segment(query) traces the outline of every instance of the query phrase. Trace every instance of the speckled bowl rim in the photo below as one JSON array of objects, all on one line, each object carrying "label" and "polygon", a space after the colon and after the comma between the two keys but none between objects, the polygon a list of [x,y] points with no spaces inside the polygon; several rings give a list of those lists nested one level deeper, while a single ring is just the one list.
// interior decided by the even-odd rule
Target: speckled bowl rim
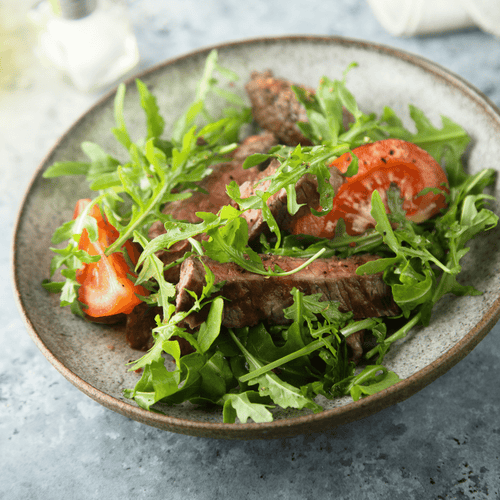
[{"label": "speckled bowl rim", "polygon": [[[495,325],[500,318],[500,295],[493,303],[474,327],[450,349],[428,365],[391,387],[378,393],[340,407],[326,410],[322,412],[264,423],[228,424],[188,420],[157,413],[150,412],[122,401],[100,391],[68,369],[51,351],[42,340],[28,314],[29,306],[21,296],[16,271],[16,242],[26,203],[36,179],[40,176],[46,163],[61,142],[70,135],[79,122],[91,111],[103,105],[117,90],[113,89],[101,98],[75,122],[55,144],[40,164],[24,196],[15,222],[12,249],[12,278],[16,301],[30,336],[44,356],[64,377],[85,394],[105,407],[141,423],[177,433],[203,437],[233,439],[263,439],[287,437],[318,432],[364,418],[408,398],[441,376],[470,353]],[[480,91],[462,78],[430,60],[405,51],[381,44],[346,37],[298,35],[296,36],[264,37],[242,40],[205,47],[156,65],[127,80],[126,84],[155,72],[164,67],[197,55],[207,54],[213,49],[229,48],[235,46],[264,43],[278,43],[284,41],[320,41],[372,50],[411,63],[456,88],[482,108],[483,112],[500,123],[500,110]]]}]

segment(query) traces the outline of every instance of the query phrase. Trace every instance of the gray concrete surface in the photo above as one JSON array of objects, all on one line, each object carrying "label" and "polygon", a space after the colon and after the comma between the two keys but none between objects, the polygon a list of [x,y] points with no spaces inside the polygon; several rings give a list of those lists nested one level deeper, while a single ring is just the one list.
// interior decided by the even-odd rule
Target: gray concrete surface
[{"label": "gray concrete surface", "polygon": [[[0,7],[0,42],[9,49],[2,54],[3,67],[0,82],[0,232],[4,235],[0,255],[0,498],[10,499],[197,499],[416,499],[500,499],[500,325],[496,326],[472,353],[450,371],[412,398],[363,420],[323,433],[273,441],[236,442],[189,437],[165,432],[136,423],[96,404],[59,375],[32,343],[15,305],[10,283],[10,240],[16,212],[32,173],[59,136],[100,96],[78,92],[54,69],[41,66],[31,53],[36,38],[25,24],[23,14],[30,2],[7,0]],[[391,45],[428,58],[464,77],[500,106],[500,40],[478,30],[404,39],[396,38],[383,31],[364,0],[298,1],[177,0],[129,0],[128,5],[142,56],[140,69],[200,47],[257,36],[288,34],[341,35]]]}]

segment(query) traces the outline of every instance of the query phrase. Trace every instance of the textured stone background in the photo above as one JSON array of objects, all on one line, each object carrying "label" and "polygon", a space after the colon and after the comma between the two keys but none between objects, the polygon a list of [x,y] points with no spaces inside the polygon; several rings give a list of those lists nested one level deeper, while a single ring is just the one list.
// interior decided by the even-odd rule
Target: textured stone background
[{"label": "textured stone background", "polygon": [[[100,95],[77,92],[56,70],[41,65],[32,53],[37,35],[25,20],[30,1],[3,0],[0,6],[0,46],[2,50],[0,76],[0,223],[3,236],[0,254],[0,498],[21,499],[167,498],[172,499],[366,499],[495,499],[500,497],[500,326],[496,326],[481,344],[464,360],[424,390],[408,400],[361,421],[325,433],[273,441],[232,442],[182,436],[153,429],[106,410],[82,394],[54,370],[30,340],[15,305],[10,284],[10,238],[17,209],[31,175],[55,141]],[[403,39],[385,33],[363,0],[300,1],[232,0],[128,0],[129,12],[142,55],[139,70],[206,45],[258,36],[289,34],[341,35],[391,45],[431,59],[467,79],[500,107],[500,40],[479,30]]]}]

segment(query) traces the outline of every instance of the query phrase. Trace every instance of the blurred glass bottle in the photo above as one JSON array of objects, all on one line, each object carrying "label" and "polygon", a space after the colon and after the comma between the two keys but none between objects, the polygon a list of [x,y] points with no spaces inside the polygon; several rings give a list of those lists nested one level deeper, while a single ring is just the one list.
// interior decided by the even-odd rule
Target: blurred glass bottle
[{"label": "blurred glass bottle", "polygon": [[139,53],[136,39],[131,27],[124,4],[115,0],[44,0],[35,6],[31,13],[31,19],[41,27],[38,49],[41,57],[48,60],[55,66],[67,74],[78,89],[85,91],[93,91],[101,89],[114,83],[137,65],[139,61]]}]

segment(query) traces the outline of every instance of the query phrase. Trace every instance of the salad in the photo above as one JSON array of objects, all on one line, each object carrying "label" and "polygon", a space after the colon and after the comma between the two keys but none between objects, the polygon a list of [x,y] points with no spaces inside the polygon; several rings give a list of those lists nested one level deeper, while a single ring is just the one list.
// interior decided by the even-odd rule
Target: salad
[{"label": "salad", "polygon": [[[168,139],[164,137],[165,123],[154,96],[141,80],[136,83],[145,117],[145,136],[132,141],[124,115],[125,84],[120,85],[115,96],[115,136],[127,155],[126,162],[111,156],[96,143],[81,144],[89,162],[56,162],[43,174],[46,178],[64,175],[84,175],[96,197],[76,201],[74,216],[54,232],[50,276],[42,285],[50,292],[60,293],[60,304],[86,320],[107,323],[125,321],[129,344],[147,351],[127,368],[138,373],[138,382],[124,393],[142,408],[160,412],[159,403],[173,405],[185,402],[221,407],[224,422],[270,422],[277,407],[323,411],[319,401],[349,395],[355,400],[398,383],[398,375],[384,367],[384,357],[393,343],[405,337],[414,325],[429,325],[433,307],[445,294],[478,295],[482,292],[457,280],[468,241],[497,224],[498,217],[488,209],[485,188],[494,182],[495,172],[489,168],[468,176],[461,161],[470,140],[464,128],[445,117],[437,129],[419,108],[408,106],[416,131],[410,131],[388,106],[380,115],[362,112],[346,83],[356,64],[349,65],[340,81],[323,77],[315,90],[297,86],[267,74],[254,76],[258,85],[269,85],[259,98],[275,91],[280,95],[275,101],[296,121],[276,124],[274,113],[262,113],[250,90],[251,105],[219,81],[234,82],[239,76],[219,64],[216,50],[208,56],[192,105],[177,120]],[[224,101],[223,115],[213,116],[213,102]],[[209,182],[226,178],[224,191]],[[176,368],[168,370],[165,358],[173,359]],[[255,135],[245,139],[251,126],[259,129]],[[254,136],[263,149],[252,149]]]}]

